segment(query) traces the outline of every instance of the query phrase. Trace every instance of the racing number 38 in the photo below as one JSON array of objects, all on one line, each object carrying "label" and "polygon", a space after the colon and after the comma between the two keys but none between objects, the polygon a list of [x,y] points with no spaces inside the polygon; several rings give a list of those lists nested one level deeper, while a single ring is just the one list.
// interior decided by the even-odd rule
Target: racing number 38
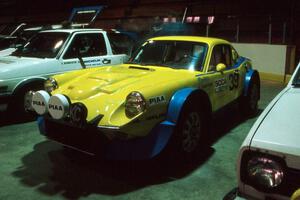
[{"label": "racing number 38", "polygon": [[232,90],[238,88],[239,84],[239,73],[235,72],[235,73],[229,75],[229,79],[230,83],[229,89]]}]

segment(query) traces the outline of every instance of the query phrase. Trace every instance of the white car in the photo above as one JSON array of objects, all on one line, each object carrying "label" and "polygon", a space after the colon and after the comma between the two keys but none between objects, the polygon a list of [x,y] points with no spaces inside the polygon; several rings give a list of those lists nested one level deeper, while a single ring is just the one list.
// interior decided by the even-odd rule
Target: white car
[{"label": "white car", "polygon": [[124,44],[118,46],[123,36],[125,41],[128,36],[117,32],[108,32],[101,29],[60,29],[58,30],[49,30],[40,32],[29,41],[22,49],[18,49],[9,56],[0,57],[0,110],[7,110],[7,107],[15,111],[24,112],[24,106],[30,108],[30,100],[26,99],[28,91],[42,89],[44,81],[50,76],[68,71],[100,66],[120,64],[128,60],[129,44],[124,49]]},{"label": "white car", "polygon": [[[276,96],[263,112],[254,124],[242,145],[239,152],[237,168],[238,184],[238,188],[235,195],[237,195],[236,199],[268,199],[285,200],[290,199],[294,192],[300,188],[300,105],[300,62],[297,68],[286,88]],[[223,198],[226,199],[234,199],[232,198]]]}]

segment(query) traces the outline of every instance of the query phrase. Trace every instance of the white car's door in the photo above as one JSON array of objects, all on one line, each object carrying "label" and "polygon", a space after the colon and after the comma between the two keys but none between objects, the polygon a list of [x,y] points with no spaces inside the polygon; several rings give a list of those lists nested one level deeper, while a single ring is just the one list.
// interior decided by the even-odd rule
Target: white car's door
[{"label": "white car's door", "polygon": [[84,67],[93,67],[109,65],[123,63],[123,56],[113,55],[110,48],[107,44],[109,42],[101,32],[80,32],[73,35],[69,44],[66,49],[62,54],[60,59],[62,66],[63,71],[67,71],[71,70],[80,69]]}]

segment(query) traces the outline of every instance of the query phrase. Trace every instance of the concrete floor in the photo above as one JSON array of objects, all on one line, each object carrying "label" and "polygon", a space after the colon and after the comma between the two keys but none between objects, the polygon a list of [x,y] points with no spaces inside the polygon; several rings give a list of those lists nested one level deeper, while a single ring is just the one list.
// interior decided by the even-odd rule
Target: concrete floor
[{"label": "concrete floor", "polygon": [[[64,150],[60,145],[46,139],[38,133],[36,122],[19,123],[10,121],[4,123],[5,114],[0,122],[0,199],[20,199],[24,200],[40,199],[142,199],[146,200],[155,199],[169,200],[174,199],[220,200],[230,190],[237,185],[235,167],[238,150],[242,142],[256,118],[249,119],[245,121],[241,120],[236,109],[232,109],[224,116],[220,116],[214,123],[214,135],[211,140],[211,145],[206,152],[199,156],[195,161],[185,165],[162,163],[156,160],[137,162],[116,162],[97,159],[80,153]],[[262,81],[261,98],[259,105],[260,110],[264,109],[270,100],[284,87],[277,83]]]}]

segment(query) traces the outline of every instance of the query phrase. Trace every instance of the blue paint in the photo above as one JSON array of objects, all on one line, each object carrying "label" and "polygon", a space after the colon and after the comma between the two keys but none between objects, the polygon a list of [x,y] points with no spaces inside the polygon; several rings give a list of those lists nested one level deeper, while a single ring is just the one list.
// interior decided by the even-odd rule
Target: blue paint
[{"label": "blue paint", "polygon": [[244,83],[244,96],[247,96],[248,92],[252,77],[253,77],[254,71],[253,69],[247,69],[245,76]]},{"label": "blue paint", "polygon": [[236,62],[237,63],[233,63],[235,64],[228,69],[234,69],[240,67],[241,64],[247,60],[245,57],[239,57]]},{"label": "blue paint", "polygon": [[171,99],[169,103],[168,111],[166,119],[168,121],[176,124],[177,121],[182,108],[187,98],[191,93],[197,89],[198,88],[185,88],[176,92]]},{"label": "blue paint", "polygon": [[147,136],[134,139],[130,140],[114,140],[108,145],[106,150],[105,155],[108,159],[117,160],[143,160],[150,159],[154,157],[160,153],[166,146],[175,128],[175,124],[171,122],[167,121],[163,121],[163,122],[155,126],[152,130]]},{"label": "blue paint", "polygon": [[37,118],[37,121],[39,130],[42,135],[46,135],[46,129],[44,117],[40,116]]}]

